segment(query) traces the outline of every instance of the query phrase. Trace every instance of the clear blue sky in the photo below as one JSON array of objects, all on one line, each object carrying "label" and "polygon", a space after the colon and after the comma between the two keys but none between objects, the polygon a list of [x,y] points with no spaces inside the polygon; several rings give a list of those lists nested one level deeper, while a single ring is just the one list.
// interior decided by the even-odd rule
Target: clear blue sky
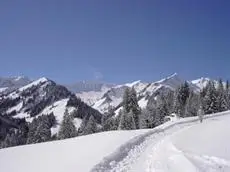
[{"label": "clear blue sky", "polygon": [[122,0],[20,0],[14,1],[0,0],[0,76],[24,75],[34,78],[45,76],[61,83],[70,83],[81,80],[89,80],[100,79],[108,82],[119,83],[135,80],[154,81],[175,72],[187,79],[194,79],[203,76],[209,76],[213,78],[221,77],[225,79],[230,79],[230,0]]}]

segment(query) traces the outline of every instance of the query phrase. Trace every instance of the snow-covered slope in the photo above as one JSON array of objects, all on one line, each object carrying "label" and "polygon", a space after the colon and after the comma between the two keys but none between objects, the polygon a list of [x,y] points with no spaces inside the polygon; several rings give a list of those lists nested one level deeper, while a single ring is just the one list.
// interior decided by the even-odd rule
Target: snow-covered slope
[{"label": "snow-covered slope", "polygon": [[217,172],[230,170],[230,153],[229,151],[230,137],[229,131],[230,111],[212,115],[205,119],[203,123],[199,123],[197,117],[195,117],[168,122],[154,129],[126,131],[111,131],[59,141],[9,148],[0,150],[0,163],[2,171],[15,172],[31,172],[50,171],[61,172],[65,171],[72,172],[79,171],[84,172],[95,171],[106,172],[141,172],[139,171],[147,172],[156,171],[173,172],[184,171],[188,172],[207,171]]},{"label": "snow-covered slope", "polygon": [[22,146],[13,148],[0,149],[0,159],[1,171],[14,172],[77,172],[75,171],[84,172],[89,172],[93,166],[100,162],[104,157],[112,153],[117,149],[123,144],[134,137],[143,133],[147,132],[147,130],[140,130],[135,132],[123,131],[116,131],[100,133],[91,135],[78,137],[76,138],[59,141],[45,143],[39,144]]},{"label": "snow-covered slope", "polygon": [[81,98],[81,100],[88,104],[88,105],[93,106],[96,102],[100,100],[101,98],[110,88],[106,87],[102,87],[100,91],[92,91],[77,93],[76,94],[77,97]]}]

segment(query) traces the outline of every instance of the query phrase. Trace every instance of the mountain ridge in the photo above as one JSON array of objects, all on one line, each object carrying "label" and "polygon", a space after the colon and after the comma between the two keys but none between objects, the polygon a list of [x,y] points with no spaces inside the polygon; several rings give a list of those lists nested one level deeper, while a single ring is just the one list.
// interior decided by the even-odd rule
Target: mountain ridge
[{"label": "mountain ridge", "polygon": [[[77,96],[79,97],[89,105],[103,113],[107,112],[109,108],[111,106],[116,109],[120,104],[122,101],[122,97],[125,89],[128,88],[134,87],[136,91],[139,98],[139,106],[143,108],[145,108],[147,104],[148,98],[146,97],[149,97],[158,92],[170,90],[174,91],[175,89],[185,82],[187,82],[192,90],[196,92],[199,92],[208,84],[206,83],[212,79],[206,78],[205,79],[206,82],[203,82],[204,79],[202,78],[190,81],[183,79],[176,73],[175,73],[171,75],[158,81],[152,82],[143,82],[140,80],[134,81],[129,83],[121,84],[115,86],[103,91],[95,93],[93,98],[91,98],[93,93],[91,91],[91,95],[88,95],[87,92],[78,93]],[[216,82],[218,81],[212,80]]]}]

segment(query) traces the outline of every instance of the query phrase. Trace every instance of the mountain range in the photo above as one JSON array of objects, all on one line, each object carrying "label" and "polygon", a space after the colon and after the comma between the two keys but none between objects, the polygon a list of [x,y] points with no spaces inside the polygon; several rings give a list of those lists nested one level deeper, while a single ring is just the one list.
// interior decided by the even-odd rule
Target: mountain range
[{"label": "mountain range", "polygon": [[102,113],[104,113],[108,111],[109,107],[112,107],[116,109],[116,113],[118,113],[121,108],[122,98],[123,98],[123,94],[126,88],[130,88],[133,87],[136,91],[137,93],[139,106],[142,108],[145,108],[147,104],[149,99],[152,97],[156,97],[159,93],[164,92],[171,90],[173,91],[186,81],[189,85],[192,90],[196,92],[198,92],[207,85],[208,81],[211,79],[207,78],[201,78],[194,80],[190,81],[183,79],[176,73],[174,74],[169,76],[165,78],[155,82],[143,82],[140,80],[129,83],[118,85],[108,87],[107,85],[103,85],[100,90],[95,91],[93,90],[85,92],[85,91],[75,94],[79,97],[86,103],[96,109]]},{"label": "mountain range", "polygon": [[[102,113],[107,112],[109,107],[112,107],[118,110],[115,112],[119,112],[122,100],[125,89],[129,87],[129,88],[133,87],[136,91],[138,96],[138,103],[141,108],[145,108],[147,104],[150,97],[157,96],[161,92],[172,90],[173,91],[187,80],[181,78],[177,73],[169,76],[165,78],[155,82],[143,82],[140,80],[129,83],[122,84],[118,85],[114,84],[109,84],[105,82],[97,81],[84,81],[78,82],[74,84],[68,85],[63,86],[73,93],[88,105]],[[13,90],[23,90],[20,87],[26,86],[27,84],[31,85],[35,85],[39,83],[43,80],[47,82],[49,80],[43,78],[32,82],[28,77],[18,77],[11,77],[7,78],[1,77],[0,80],[0,95],[4,93],[5,95]],[[200,78],[192,81],[187,81],[191,89],[196,92],[200,91],[204,87],[205,87],[210,79],[208,78]]]},{"label": "mountain range", "polygon": [[[137,94],[138,103],[141,108],[145,108],[151,99],[156,99],[158,95],[162,93],[165,94],[176,89],[186,81],[176,73],[165,78],[155,82],[143,82],[140,80],[128,83],[118,85],[114,84],[109,84],[102,82],[79,82],[70,86],[62,86],[47,78],[43,77],[33,81],[26,77],[18,77],[0,78],[0,141],[4,139],[10,131],[17,129],[20,131],[18,137],[21,139],[20,132],[28,133],[28,126],[29,128],[29,132],[32,136],[36,134],[31,132],[41,124],[43,125],[45,120],[54,119],[55,122],[49,122],[49,129],[51,137],[56,137],[64,118],[65,112],[72,114],[74,124],[78,131],[83,132],[81,126],[85,124],[93,117],[98,128],[100,128],[104,115],[112,108],[116,116],[122,108],[123,94],[127,88],[134,88]],[[208,84],[209,78],[201,78],[191,81],[187,81],[190,87],[194,92],[198,92]],[[16,144],[16,145],[25,144],[25,142]],[[30,137],[28,135],[21,138],[24,138]],[[23,125],[25,129],[20,129]],[[34,121],[35,121],[35,124],[31,125]],[[37,142],[36,140],[31,143]]]}]

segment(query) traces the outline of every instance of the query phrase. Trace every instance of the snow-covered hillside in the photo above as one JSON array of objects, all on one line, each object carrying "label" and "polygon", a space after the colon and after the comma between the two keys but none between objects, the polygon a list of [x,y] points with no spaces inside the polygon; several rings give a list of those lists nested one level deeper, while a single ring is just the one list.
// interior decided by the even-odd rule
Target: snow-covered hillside
[{"label": "snow-covered hillside", "polygon": [[78,171],[85,172],[91,171],[110,172],[138,172],[142,171],[150,172],[154,171],[161,172],[173,172],[184,171],[188,172],[207,171],[217,172],[230,170],[230,154],[229,150],[230,138],[229,130],[230,116],[230,111],[207,116],[203,123],[197,122],[197,117],[195,117],[168,122],[154,129],[126,131],[111,131],[59,141],[9,148],[0,150],[0,165],[2,171],[15,172],[31,172],[50,171],[61,172],[65,171],[72,172]]},{"label": "snow-covered hillside", "polygon": [[76,94],[77,97],[81,98],[81,100],[88,104],[88,105],[93,106],[96,102],[100,100],[100,98],[111,88],[107,87],[102,87],[100,91],[92,91],[77,93]]}]

